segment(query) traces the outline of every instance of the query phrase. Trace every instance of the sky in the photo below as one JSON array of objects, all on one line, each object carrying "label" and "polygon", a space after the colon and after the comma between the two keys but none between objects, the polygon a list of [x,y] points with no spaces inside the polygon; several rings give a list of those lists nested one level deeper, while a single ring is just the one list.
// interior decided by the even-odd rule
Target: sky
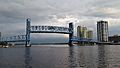
[{"label": "sky", "polygon": [[[85,26],[89,29],[94,31],[94,40],[96,37],[96,22],[100,20],[105,20],[109,22],[109,33],[110,37],[112,35],[120,34],[120,28],[119,30],[120,24],[120,0],[0,0],[0,31],[1,31],[3,36],[11,36],[21,34],[25,34],[25,22],[27,18],[31,18],[32,23],[30,24],[35,25],[50,25],[68,27],[68,22],[73,22],[74,24],[74,31],[75,31],[74,35],[76,35],[76,29],[78,25]],[[44,42],[44,41],[51,42],[50,40],[52,40],[54,42],[60,42],[67,41],[68,35],[60,34],[32,34],[31,37],[35,40],[39,39],[39,41]]]}]

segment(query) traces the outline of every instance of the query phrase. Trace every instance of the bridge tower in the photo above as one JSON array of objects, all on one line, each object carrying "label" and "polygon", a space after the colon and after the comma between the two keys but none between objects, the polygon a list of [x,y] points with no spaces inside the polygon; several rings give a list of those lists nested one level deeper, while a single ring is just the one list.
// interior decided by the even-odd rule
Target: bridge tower
[{"label": "bridge tower", "polygon": [[73,23],[71,23],[73,22],[69,23],[69,30],[70,34],[69,35],[69,46],[72,46],[72,40],[71,40],[73,36]]},{"label": "bridge tower", "polygon": [[31,23],[29,17],[26,21],[26,45],[24,46],[29,47],[31,46],[30,39],[30,31]]}]

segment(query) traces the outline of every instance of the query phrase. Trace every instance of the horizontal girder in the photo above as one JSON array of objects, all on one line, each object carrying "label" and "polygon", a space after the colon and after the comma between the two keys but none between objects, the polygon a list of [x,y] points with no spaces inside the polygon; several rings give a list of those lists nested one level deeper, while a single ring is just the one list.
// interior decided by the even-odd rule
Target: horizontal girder
[{"label": "horizontal girder", "polygon": [[26,40],[26,35],[18,35],[16,36],[6,37],[2,37],[0,41],[21,41]]},{"label": "horizontal girder", "polygon": [[51,31],[30,31],[30,33],[55,33],[66,34],[70,34],[70,32],[63,32]]},{"label": "horizontal girder", "polygon": [[71,33],[69,28],[64,27],[52,26],[31,26],[30,29],[30,33],[57,33],[70,34]]}]

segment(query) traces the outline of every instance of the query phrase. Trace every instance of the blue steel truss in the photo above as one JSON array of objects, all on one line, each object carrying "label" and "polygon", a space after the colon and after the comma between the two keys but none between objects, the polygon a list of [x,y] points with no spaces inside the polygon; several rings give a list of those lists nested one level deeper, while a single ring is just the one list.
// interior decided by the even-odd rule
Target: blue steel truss
[{"label": "blue steel truss", "polygon": [[26,35],[17,35],[17,36],[5,37],[1,37],[0,41],[5,42],[22,42],[26,41]]},{"label": "blue steel truss", "polygon": [[81,38],[79,38],[75,36],[73,36],[73,24],[71,23],[69,23],[69,27],[65,27],[51,26],[31,26],[31,24],[30,19],[27,19],[26,22],[26,35],[20,35],[8,37],[2,37],[1,36],[0,41],[5,42],[26,42],[26,46],[30,46],[31,39],[30,38],[30,34],[33,33],[56,33],[69,34],[69,44],[71,44],[73,42],[97,42],[91,39]]},{"label": "blue steel truss", "polygon": [[33,33],[57,33],[70,34],[71,33],[69,28],[64,27],[52,26],[31,26],[30,28],[30,32]]},{"label": "blue steel truss", "polygon": [[30,38],[30,34],[33,33],[56,33],[69,34],[69,43],[72,43],[71,38],[72,40],[73,32],[73,24],[71,23],[69,23],[69,27],[68,28],[66,27],[50,26],[31,26],[31,22],[30,19],[27,19],[26,22],[26,35],[20,35],[8,37],[1,37],[0,40],[2,42],[26,42],[26,46],[30,46],[30,41],[31,43]]}]

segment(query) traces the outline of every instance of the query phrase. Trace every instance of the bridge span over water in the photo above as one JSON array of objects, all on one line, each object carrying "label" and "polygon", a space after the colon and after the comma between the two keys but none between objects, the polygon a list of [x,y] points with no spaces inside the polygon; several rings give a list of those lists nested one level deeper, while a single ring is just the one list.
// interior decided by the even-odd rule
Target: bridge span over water
[{"label": "bridge span over water", "polygon": [[73,35],[73,23],[69,23],[69,27],[65,27],[53,26],[32,26],[31,24],[31,20],[30,19],[26,19],[26,34],[24,35],[20,35],[8,37],[1,37],[0,41],[3,42],[26,42],[26,46],[25,44],[26,48],[27,46],[31,46],[31,37],[30,39],[31,33],[56,33],[65,34],[69,34],[69,40],[68,44],[70,44],[71,46],[72,42],[94,42],[96,41],[92,41],[88,39],[84,39],[78,38],[74,36]]},{"label": "bridge span over water", "polygon": [[31,21],[32,20],[28,19],[26,21],[26,34],[24,35],[20,35],[8,37],[1,37],[0,40],[2,42],[26,42],[26,47],[28,46],[32,46],[31,45],[30,41],[31,43],[30,35],[32,33],[56,33],[65,34],[69,34],[69,42],[67,43],[72,44],[72,40],[71,40],[73,36],[73,23],[69,23],[69,27],[65,27],[53,26],[33,26],[31,25]]}]

